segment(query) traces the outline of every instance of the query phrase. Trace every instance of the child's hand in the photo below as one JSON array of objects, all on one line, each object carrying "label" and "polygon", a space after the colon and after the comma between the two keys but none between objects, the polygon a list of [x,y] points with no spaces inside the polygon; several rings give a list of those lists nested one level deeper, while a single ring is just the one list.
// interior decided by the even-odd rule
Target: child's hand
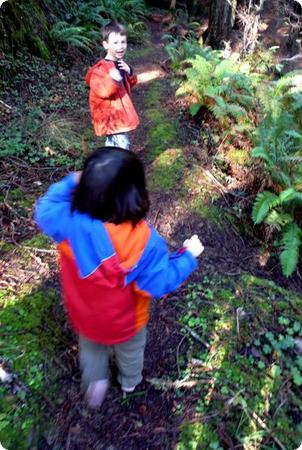
[{"label": "child's hand", "polygon": [[82,171],[76,171],[78,172],[74,172],[74,175],[76,183],[79,183],[82,175]]},{"label": "child's hand", "polygon": [[128,73],[129,76],[131,74],[131,70],[128,64],[124,61],[121,59],[117,61],[117,62],[119,69],[123,70]]},{"label": "child's hand", "polygon": [[183,245],[194,257],[198,257],[204,250],[204,248],[202,244],[197,235],[193,235],[191,238],[186,240],[183,244]]},{"label": "child's hand", "polygon": [[114,80],[118,82],[122,81],[122,76],[121,76],[119,71],[115,68],[113,68],[109,70],[109,74],[113,80]]}]

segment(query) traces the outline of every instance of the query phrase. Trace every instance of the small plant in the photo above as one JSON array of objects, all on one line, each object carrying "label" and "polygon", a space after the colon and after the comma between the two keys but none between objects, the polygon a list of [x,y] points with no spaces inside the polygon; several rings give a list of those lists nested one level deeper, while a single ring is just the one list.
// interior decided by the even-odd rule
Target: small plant
[{"label": "small plant", "polygon": [[[302,335],[301,323],[293,318],[290,318],[283,316],[278,317],[277,331],[269,331],[254,340],[254,345],[262,351],[264,360],[270,364],[274,363],[275,371],[277,370],[278,374],[283,376],[292,378],[293,383],[299,388],[302,384],[302,358],[295,350],[295,339],[301,339]],[[259,360],[257,364],[261,363],[263,368],[265,368],[265,364],[263,360]]]}]

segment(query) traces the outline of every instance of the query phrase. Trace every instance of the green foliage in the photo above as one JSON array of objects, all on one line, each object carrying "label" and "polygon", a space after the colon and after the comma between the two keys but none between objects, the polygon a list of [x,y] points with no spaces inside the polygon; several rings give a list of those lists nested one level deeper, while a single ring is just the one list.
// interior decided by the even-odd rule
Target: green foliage
[{"label": "green foliage", "polygon": [[301,232],[301,219],[299,213],[302,202],[302,152],[301,148],[302,138],[302,122],[301,118],[302,104],[302,94],[297,81],[298,73],[291,72],[270,85],[260,94],[265,116],[258,129],[257,136],[257,144],[252,153],[253,157],[262,159],[273,182],[279,195],[267,191],[257,194],[252,215],[253,221],[257,224],[264,222],[280,233],[281,237],[278,244],[281,248],[280,260],[283,273],[289,277],[293,272],[298,264]]},{"label": "green foliage", "polygon": [[64,313],[58,301],[57,294],[54,290],[42,290],[29,294],[13,294],[7,291],[2,291],[0,295],[2,333],[1,334],[1,358],[8,373],[12,373],[15,377],[12,386],[16,387],[12,392],[9,385],[0,388],[0,441],[4,448],[25,450],[34,445],[38,446],[39,437],[45,429],[49,413],[49,406],[45,401],[45,397],[51,402],[55,402],[57,394],[56,377],[57,367],[54,367],[52,361],[59,349],[64,350],[66,336],[62,333]]},{"label": "green foliage", "polygon": [[59,119],[54,115],[46,117],[40,108],[32,108],[20,118],[13,120],[9,127],[0,127],[0,157],[21,157],[31,163],[35,163],[47,160],[47,165],[58,165],[65,166],[69,168],[77,168],[82,160],[80,143],[81,139],[80,132],[76,129],[77,124],[70,120]]},{"label": "green foliage", "polygon": [[92,51],[91,47],[93,42],[91,38],[91,33],[93,33],[93,36],[96,37],[94,32],[88,31],[82,26],[73,26],[63,21],[58,21],[53,27],[50,32],[52,39],[58,42],[67,44],[69,46],[75,47],[81,50],[88,52]]},{"label": "green foliage", "polygon": [[219,59],[219,52],[203,46],[201,41],[197,40],[194,32],[192,30],[184,39],[178,36],[176,37],[170,34],[163,35],[162,39],[166,42],[165,49],[168,54],[171,64],[171,68],[176,71],[180,70],[185,65],[187,60],[193,58],[198,55],[203,57],[206,59]]},{"label": "green foliage", "polygon": [[270,192],[267,191],[257,194],[257,198],[253,208],[252,216],[254,223],[259,224],[262,222],[267,215],[271,207],[275,206],[278,198],[275,194],[274,194]]},{"label": "green foliage", "polygon": [[104,16],[121,23],[126,24],[132,23],[140,20],[145,17],[147,13],[147,9],[144,0],[95,0],[95,2],[101,9]]},{"label": "green foliage", "polygon": [[191,59],[186,60],[191,66],[185,70],[186,79],[181,85],[177,92],[177,95],[191,94],[197,99],[197,103],[194,103],[191,108],[193,115],[196,115],[200,107],[205,106],[212,111],[214,115],[223,126],[229,125],[233,122],[241,125],[247,129],[251,122],[248,115],[248,111],[255,108],[255,91],[253,83],[253,77],[247,73],[245,73],[246,67],[235,60],[223,58],[222,54],[216,51],[211,51],[206,49],[204,56],[198,55]]},{"label": "green foliage", "polygon": [[[302,383],[302,359],[296,351],[295,340],[301,339],[302,333],[300,311],[302,299],[294,293],[281,288],[270,281],[246,275],[236,279],[228,279],[219,277],[205,278],[200,283],[193,283],[188,286],[185,305],[182,305],[181,331],[186,338],[187,346],[182,346],[182,352],[178,358],[178,379],[195,385],[186,389],[185,400],[186,404],[195,402],[196,415],[191,414],[183,426],[176,449],[196,449],[224,448],[225,443],[223,436],[229,435],[232,439],[233,445],[244,448],[276,448],[274,438],[278,439],[283,448],[295,448],[300,445],[302,434],[299,424],[302,419],[302,403],[300,399],[300,387]],[[287,387],[288,382],[292,383],[290,393]]]},{"label": "green foliage", "polygon": [[[282,376],[292,380],[293,383],[299,388],[302,384],[302,359],[298,352],[295,351],[295,339],[300,340],[302,336],[301,324],[293,317],[286,317],[282,315],[278,318],[278,322],[275,326],[276,330],[274,330],[261,334],[254,340],[253,344],[263,352],[263,357],[260,353],[258,358],[262,357],[264,366],[265,368],[267,364],[274,364],[275,370],[275,375]],[[255,360],[255,364],[257,364],[257,360]]]},{"label": "green foliage", "polygon": [[113,20],[129,25],[129,38],[137,40],[145,33],[145,25],[143,21],[147,13],[147,9],[144,0],[90,0],[86,2],[78,0],[46,0],[38,4],[33,0],[22,0],[18,2],[7,2],[3,6],[4,14],[0,18],[0,33],[3,37],[0,41],[0,47],[6,52],[15,51],[26,46],[31,52],[48,59],[51,48],[58,43],[65,43],[70,47],[74,47],[86,52],[91,50],[92,43],[100,40],[100,28]]},{"label": "green foliage", "polygon": [[258,193],[253,207],[252,216],[254,223],[259,224],[263,222],[267,223],[273,229],[282,233],[279,245],[282,250],[280,256],[280,260],[283,273],[288,277],[293,273],[297,265],[299,257],[299,250],[301,242],[300,238],[302,233],[301,227],[295,221],[295,214],[302,203],[302,193],[296,192],[292,187],[281,192],[278,196],[268,191]]},{"label": "green foliage", "polygon": [[299,257],[299,252],[301,241],[302,230],[295,222],[291,222],[285,226],[281,241],[281,245],[283,249],[280,255],[280,258],[282,270],[285,276],[290,276],[294,271],[297,265]]}]

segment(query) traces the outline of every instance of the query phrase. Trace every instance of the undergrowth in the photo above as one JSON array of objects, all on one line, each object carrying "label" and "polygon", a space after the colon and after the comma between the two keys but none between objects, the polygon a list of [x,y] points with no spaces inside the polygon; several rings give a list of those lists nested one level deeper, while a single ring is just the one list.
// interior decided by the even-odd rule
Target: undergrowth
[{"label": "undergrowth", "polygon": [[300,396],[300,387],[302,383],[302,359],[300,342],[302,342],[301,312],[302,298],[294,293],[281,288],[272,282],[247,275],[234,280],[219,277],[209,278],[205,277],[202,282],[189,285],[186,296],[186,311],[181,318],[182,332],[188,344],[179,354],[178,361],[179,378],[177,382],[185,391],[180,391],[180,397],[195,406],[183,427],[177,448],[181,450],[188,449],[222,449],[240,444],[245,450],[291,448],[298,448],[302,439],[302,404]]}]

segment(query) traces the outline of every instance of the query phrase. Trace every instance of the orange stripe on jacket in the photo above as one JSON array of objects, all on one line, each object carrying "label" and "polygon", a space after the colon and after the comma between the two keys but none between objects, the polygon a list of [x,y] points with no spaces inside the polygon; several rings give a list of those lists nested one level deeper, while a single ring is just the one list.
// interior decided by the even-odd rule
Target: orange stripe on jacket
[{"label": "orange stripe on jacket", "polygon": [[[119,225],[117,225],[110,223],[106,223],[105,226],[118,256],[123,269],[127,270],[134,266],[139,260],[150,237],[151,232],[149,226],[145,221],[142,221],[134,227],[131,222],[125,222]],[[148,322],[149,316],[150,301],[151,299],[150,294],[138,288],[137,283],[133,283],[133,289],[136,300],[136,310],[135,314],[136,318],[136,329],[137,331],[143,327]]]},{"label": "orange stripe on jacket", "polygon": [[140,258],[147,243],[150,237],[151,232],[149,226],[145,221],[141,221],[134,228],[131,222],[127,222],[117,225],[110,223],[105,223],[105,227],[109,235],[115,250],[119,258],[121,266],[126,270],[127,270],[134,266]]}]

